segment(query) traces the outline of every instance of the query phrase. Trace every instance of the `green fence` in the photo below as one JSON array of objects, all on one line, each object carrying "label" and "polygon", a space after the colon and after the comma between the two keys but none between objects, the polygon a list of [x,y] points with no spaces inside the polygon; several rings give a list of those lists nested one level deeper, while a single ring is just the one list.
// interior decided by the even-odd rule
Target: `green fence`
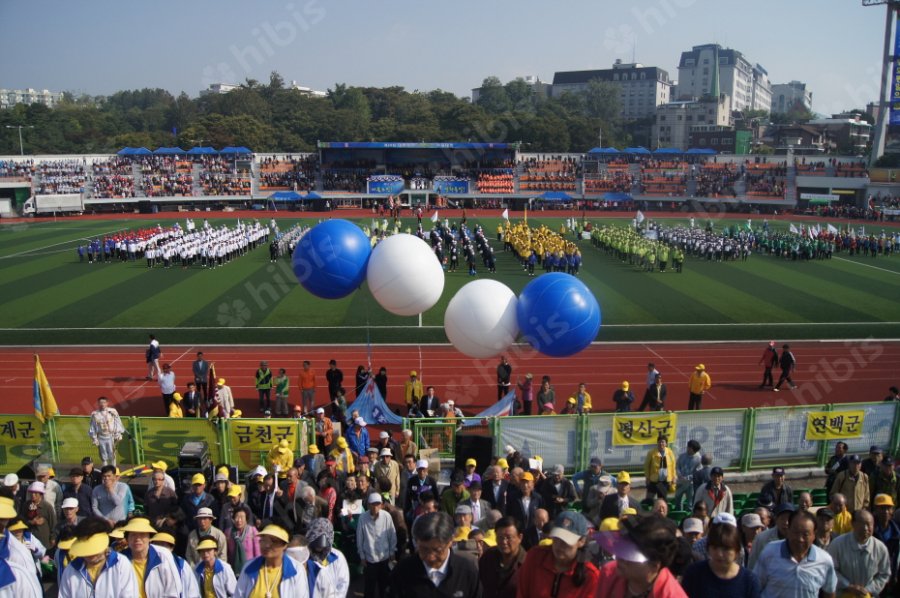
[{"label": "green fence", "polygon": [[[673,450],[681,451],[689,439],[697,439],[716,464],[734,471],[767,468],[773,465],[823,466],[837,439],[806,441],[807,414],[814,411],[826,412],[830,419],[840,419],[847,411],[862,411],[864,415],[858,435],[844,438],[852,452],[865,453],[870,445],[880,445],[895,455],[900,447],[900,403],[882,402],[678,412]],[[545,465],[562,464],[570,471],[586,468],[591,456],[601,456],[607,468],[640,471],[649,445],[615,446],[612,440],[613,413],[603,413],[580,416],[523,416],[482,419],[466,418],[450,422],[432,419],[405,420],[404,425],[412,430],[420,446],[437,449],[442,458],[454,457],[459,434],[491,436],[495,455],[509,444],[528,457],[541,456]],[[313,426],[305,420],[281,419],[237,419],[214,423],[201,419],[137,418],[122,418],[127,433],[117,448],[120,464],[134,464],[160,460],[173,464],[183,443],[190,441],[207,441],[213,462],[233,465],[243,472],[264,461],[266,453],[281,439],[288,440],[296,456],[306,452]],[[88,434],[89,417],[58,416],[44,424],[32,415],[0,415],[0,472],[15,471],[35,460],[74,465],[87,455],[98,456]]]}]

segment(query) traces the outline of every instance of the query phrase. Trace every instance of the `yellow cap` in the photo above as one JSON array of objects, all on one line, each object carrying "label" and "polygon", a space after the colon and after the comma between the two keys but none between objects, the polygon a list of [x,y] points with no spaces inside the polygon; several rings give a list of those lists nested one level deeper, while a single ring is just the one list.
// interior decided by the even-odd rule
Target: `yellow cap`
[{"label": "yellow cap", "polygon": [[228,491],[228,497],[240,497],[242,494],[242,490],[240,486],[235,484],[230,487]]},{"label": "yellow cap", "polygon": [[151,525],[148,519],[139,517],[138,518],[134,518],[127,522],[125,526],[121,528],[124,533],[134,532],[135,533],[142,533],[155,534],[156,530]]},{"label": "yellow cap", "polygon": [[702,364],[698,364],[695,368],[697,371],[701,371],[705,370],[705,368],[704,364],[700,363]]},{"label": "yellow cap", "polygon": [[474,458],[470,458],[466,460],[465,465],[468,466],[477,466],[477,462]]},{"label": "yellow cap", "polygon": [[198,544],[196,549],[198,552],[209,549],[218,550],[218,544],[214,539],[208,538],[203,540]]},{"label": "yellow cap", "polygon": [[48,476],[51,477],[51,478],[56,477],[55,471],[53,467],[49,467],[48,470]]},{"label": "yellow cap", "polygon": [[410,377],[417,377],[417,373],[414,369],[413,371],[410,371]]},{"label": "yellow cap", "polygon": [[276,538],[280,540],[286,544],[289,542],[289,537],[285,529],[279,526],[275,525],[268,525],[257,534],[261,536],[264,535]]},{"label": "yellow cap", "polygon": [[509,467],[507,459],[503,458],[499,458],[498,460],[497,458],[497,465],[502,468],[506,469]]},{"label": "yellow cap", "polygon": [[167,465],[164,461],[160,460],[161,461],[152,462],[150,465],[152,469],[159,469],[163,471],[163,472],[167,471],[168,466]]},{"label": "yellow cap", "polygon": [[576,398],[574,397],[569,397],[567,402],[571,404],[576,404],[577,402]]},{"label": "yellow cap", "polygon": [[176,392],[174,393],[173,394],[173,400],[177,402],[181,402],[183,399],[182,395],[180,393]]},{"label": "yellow cap", "polygon": [[0,519],[11,519],[17,517],[17,513],[15,509],[13,499],[4,497],[0,497]]},{"label": "yellow cap", "polygon": [[230,475],[230,471],[228,467],[227,466],[223,466],[217,469],[217,473],[222,475],[229,476]]},{"label": "yellow cap", "polygon": [[77,539],[73,537],[65,540],[61,540],[56,544],[59,549],[68,551]]},{"label": "yellow cap", "polygon": [[164,532],[159,532],[154,535],[151,539],[151,543],[166,543],[172,545],[174,548],[175,542],[175,538],[171,534]]},{"label": "yellow cap", "polygon": [[345,450],[348,446],[347,440],[343,437],[341,437],[337,439],[337,446]]},{"label": "yellow cap", "polygon": [[529,472],[524,472],[521,476],[521,480],[524,481],[534,481],[534,475]]},{"label": "yellow cap", "polygon": [[198,473],[193,475],[191,479],[191,485],[197,485],[195,484],[205,485],[206,481],[205,477],[202,473]]},{"label": "yellow cap", "polygon": [[238,409],[235,409],[232,414],[232,418],[241,418],[242,416],[242,411]]},{"label": "yellow cap", "polygon": [[315,444],[310,444],[308,448],[308,453],[314,455],[319,454],[319,450],[317,445]]},{"label": "yellow cap", "polygon": [[106,551],[109,546],[109,536],[103,533],[99,533],[85,538],[79,538],[73,543],[69,550],[69,557],[73,559],[75,558],[92,556],[100,554]]},{"label": "yellow cap", "polygon": [[637,513],[636,509],[629,507],[628,508],[622,509],[620,513],[620,517],[625,516],[632,515],[636,515]]},{"label": "yellow cap", "polygon": [[285,448],[290,448],[290,444],[288,440],[285,438],[279,442],[279,446]]},{"label": "yellow cap", "polygon": [[631,483],[631,478],[629,473],[625,471],[621,471],[617,476],[617,483],[620,484],[626,483],[629,484]]},{"label": "yellow cap", "polygon": [[23,521],[19,520],[7,528],[10,532],[21,530],[27,530],[30,528]]},{"label": "yellow cap", "polygon": [[[120,540],[125,538],[124,532],[122,528],[115,528],[108,534],[109,538],[114,538],[112,539]],[[97,552],[93,554],[98,554]]]},{"label": "yellow cap", "polygon": [[217,385],[225,385],[226,381],[224,378],[218,378],[217,381]]},{"label": "yellow cap", "polygon": [[620,527],[620,520],[614,517],[610,517],[602,520],[600,526],[599,531],[618,531]]},{"label": "yellow cap", "polygon": [[623,381],[621,385],[622,390],[626,390],[625,391],[629,390],[630,386],[629,382],[627,381]]}]

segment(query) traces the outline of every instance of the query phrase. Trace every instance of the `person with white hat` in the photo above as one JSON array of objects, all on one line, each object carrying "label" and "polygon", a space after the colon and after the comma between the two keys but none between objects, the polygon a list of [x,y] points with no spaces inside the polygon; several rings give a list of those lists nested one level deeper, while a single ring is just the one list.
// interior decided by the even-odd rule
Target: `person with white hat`
[{"label": "person with white hat", "polygon": [[185,557],[188,561],[193,566],[200,562],[200,557],[197,548],[201,541],[209,537],[213,538],[216,541],[218,549],[218,558],[227,562],[227,538],[223,532],[213,526],[214,516],[212,509],[204,507],[199,509],[194,517],[196,525],[196,529],[192,530],[188,536],[188,544],[186,550]]},{"label": "person with white hat", "polygon": [[400,485],[400,466],[394,458],[392,449],[388,448],[382,448],[379,453],[379,460],[374,466],[373,470],[376,480],[383,478],[388,480],[391,484],[390,492],[392,499],[392,504],[396,504]]},{"label": "person with white hat", "polygon": [[65,488],[63,494],[63,498],[75,498],[79,507],[79,515],[83,517],[91,515],[92,488],[85,482],[85,475],[82,467],[75,467],[70,470],[69,476],[70,482]]},{"label": "person with white hat", "polygon": [[131,562],[139,589],[139,596],[167,598],[179,598],[183,589],[180,576],[171,553],[168,551],[151,545],[151,538],[157,533],[147,518],[137,517],[130,520],[122,529],[128,544],[128,548],[122,552],[122,556],[127,557]]},{"label": "person with white hat", "polygon": [[[172,490],[172,492],[176,492],[177,490],[174,479],[167,473],[168,465],[164,460],[158,460],[160,461],[151,462],[150,466],[154,472],[161,472],[164,477],[164,486]],[[148,488],[154,488],[153,476],[152,474],[148,480]]]},{"label": "person with white hat", "polygon": [[110,549],[109,524],[103,519],[96,516],[83,520],[76,529],[76,540],[69,550],[70,562],[63,573],[59,589],[59,598],[80,598],[87,596],[94,598],[133,598],[139,596],[137,581],[132,565],[128,558]]},{"label": "person with white hat", "polygon": [[324,408],[320,407],[315,410],[315,428],[316,444],[320,453],[324,454],[329,451],[333,442],[333,424],[331,420],[325,416],[325,412]]},{"label": "person with white hat", "polygon": [[367,427],[367,422],[361,417],[356,417],[347,432],[346,438],[351,451],[357,459],[366,454],[370,446],[370,439]]},{"label": "person with white hat", "polygon": [[196,546],[201,559],[194,569],[196,580],[202,592],[203,598],[230,598],[234,595],[237,584],[237,579],[231,566],[217,557],[218,547],[216,540],[212,538],[206,538]]},{"label": "person with white hat", "polygon": [[97,409],[91,413],[88,433],[94,445],[98,447],[101,461],[105,465],[116,465],[116,446],[121,440],[125,430],[118,413],[115,409],[108,406],[108,399],[102,396],[97,399]]},{"label": "person with white hat", "polygon": [[55,479],[56,476],[55,471],[51,466],[44,464],[37,467],[35,474],[35,480],[44,484],[45,491],[44,496],[44,500],[50,504],[58,514],[63,498],[63,491],[62,487]]},{"label": "person with white hat", "polygon": [[404,512],[409,516],[415,511],[419,504],[421,495],[428,493],[436,497],[438,494],[438,486],[436,480],[432,477],[428,475],[429,469],[429,463],[426,459],[421,459],[416,462],[416,475],[409,480],[407,484],[407,494],[404,500]]},{"label": "person with white hat", "polygon": [[260,548],[263,555],[250,561],[244,568],[238,580],[234,598],[255,598],[259,596],[271,598],[276,595],[285,598],[310,598],[307,573],[304,566],[289,556],[285,552],[290,539],[287,531],[279,525],[271,524],[260,531]]},{"label": "person with white hat", "polygon": [[395,557],[397,546],[396,528],[390,515],[382,510],[382,498],[378,493],[369,494],[367,510],[359,518],[356,531],[356,543],[361,563],[364,568],[364,586],[365,598],[385,597],[390,575],[390,563]]},{"label": "person with white hat", "polygon": [[343,553],[334,547],[334,530],[331,522],[324,518],[317,518],[310,523],[305,535],[309,556],[304,564],[311,587],[311,598],[341,598],[347,595],[350,585],[350,576],[347,561]]},{"label": "person with white hat", "polygon": [[27,491],[29,499],[23,510],[25,521],[31,532],[45,547],[54,547],[57,522],[56,510],[44,499],[45,487],[41,481],[35,481],[30,484]]},{"label": "person with white hat", "polygon": [[182,591],[181,598],[202,598],[195,573],[185,559],[178,555],[174,554],[176,539],[175,541],[174,533],[167,529],[163,529],[151,538],[151,544],[172,554],[176,569],[180,578]]},{"label": "person with white hat", "polygon": [[58,522],[55,531],[55,537],[58,539],[67,532],[71,535],[78,523],[85,518],[79,512],[80,508],[78,500],[72,496],[63,500],[61,507],[62,516]]}]

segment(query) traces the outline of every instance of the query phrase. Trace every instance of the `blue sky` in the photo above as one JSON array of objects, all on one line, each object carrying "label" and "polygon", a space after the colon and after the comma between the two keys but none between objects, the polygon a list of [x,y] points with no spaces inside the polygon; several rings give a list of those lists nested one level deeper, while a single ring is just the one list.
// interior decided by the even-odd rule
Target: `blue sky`
[{"label": "blue sky", "polygon": [[805,81],[813,92],[813,110],[825,113],[862,106],[876,97],[880,73],[879,56],[883,39],[884,7],[863,8],[858,0],[757,0],[753,2],[698,0],[634,0],[626,2],[563,0],[556,2],[385,0],[278,0],[186,0],[58,2],[43,0],[1,0],[0,19],[5,25],[0,41],[0,87],[47,89],[97,95],[124,89],[158,87],[195,96],[211,82],[239,82],[248,77],[266,81],[271,70],[310,88],[325,90],[340,82],[363,86],[401,85],[409,90],[444,89],[464,96],[490,74],[504,81],[529,74],[551,82],[554,71],[607,68],[618,58],[664,68],[676,79],[680,52],[710,41],[737,49],[767,69],[773,82]]}]

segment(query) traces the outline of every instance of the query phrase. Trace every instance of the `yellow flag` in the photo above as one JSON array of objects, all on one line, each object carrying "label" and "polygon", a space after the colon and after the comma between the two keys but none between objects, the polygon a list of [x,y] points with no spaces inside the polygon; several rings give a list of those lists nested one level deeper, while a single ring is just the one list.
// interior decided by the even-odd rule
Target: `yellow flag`
[{"label": "yellow flag", "polygon": [[527,226],[527,203],[524,208],[524,222]]},{"label": "yellow flag", "polygon": [[35,354],[35,370],[33,388],[33,401],[36,416],[43,422],[51,418],[59,413],[58,407],[48,381],[41,364],[39,355]]}]

